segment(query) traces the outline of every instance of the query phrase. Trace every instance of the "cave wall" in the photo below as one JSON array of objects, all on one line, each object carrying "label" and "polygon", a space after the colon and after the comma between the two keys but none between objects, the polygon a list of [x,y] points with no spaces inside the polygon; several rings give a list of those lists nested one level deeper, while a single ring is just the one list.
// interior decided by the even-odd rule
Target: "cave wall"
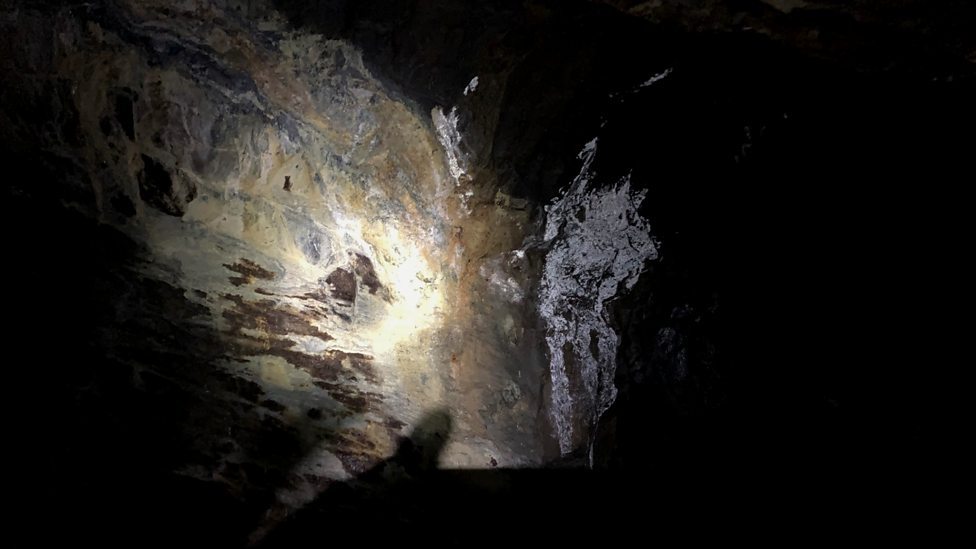
[{"label": "cave wall", "polygon": [[118,492],[117,503],[123,506],[130,487],[177,474],[259,507],[295,508],[313,499],[333,482],[351,479],[393,453],[404,436],[428,415],[446,414],[451,442],[439,457],[444,467],[538,466],[544,455],[546,420],[541,410],[542,379],[529,305],[520,298],[529,286],[512,253],[531,226],[524,203],[513,204],[487,175],[477,191],[453,175],[430,112],[394,96],[368,71],[356,46],[292,28],[275,10],[246,3],[121,2],[65,6],[25,3],[4,14],[3,158],[13,172],[30,175],[6,187],[6,223],[13,229],[43,218],[54,248],[40,247],[34,234],[19,240],[17,255],[32,273],[15,308],[27,342],[43,337],[33,330],[54,320],[70,335],[26,377],[50,377],[58,398],[29,425],[53,425],[62,435],[37,447],[54,486],[69,493],[86,488]]},{"label": "cave wall", "polygon": [[[176,538],[195,529],[221,543],[271,531],[291,512],[341,488],[401,474],[388,459],[416,438],[441,468],[458,469],[593,467],[626,472],[606,485],[620,488],[639,478],[688,486],[704,477],[839,479],[845,474],[881,477],[931,457],[944,378],[934,373],[956,331],[946,312],[958,298],[942,281],[958,276],[966,203],[959,194],[973,146],[972,61],[967,5],[934,15],[913,1],[896,8],[823,2],[181,2],[132,1],[92,3],[7,2],[0,20],[0,137],[7,176],[3,220],[12,259],[5,270],[13,349],[25,356],[11,370],[25,491],[53,516],[71,516],[78,535],[97,535],[119,522]],[[527,514],[570,497],[576,477],[556,477],[549,486],[520,475],[512,509]],[[444,504],[458,493],[434,490],[437,510],[464,514]],[[412,485],[396,506],[428,489]],[[332,508],[313,515],[311,536]],[[471,476],[479,487],[499,478]]]}]

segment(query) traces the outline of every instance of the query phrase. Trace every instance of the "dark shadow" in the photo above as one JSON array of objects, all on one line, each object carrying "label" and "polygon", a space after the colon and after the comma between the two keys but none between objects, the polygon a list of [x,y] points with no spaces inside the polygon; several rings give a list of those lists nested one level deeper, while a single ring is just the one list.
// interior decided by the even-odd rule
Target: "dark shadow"
[{"label": "dark shadow", "polygon": [[[425,543],[450,546],[511,543],[517,540],[545,539],[551,542],[572,543],[591,536],[604,540],[624,540],[635,535],[663,539],[678,534],[684,539],[711,539],[759,531],[769,535],[800,528],[811,519],[838,526],[851,524],[861,500],[843,501],[832,500],[830,508],[817,508],[820,498],[831,498],[841,483],[814,473],[807,480],[775,486],[757,476],[752,468],[743,468],[741,478],[730,477],[725,470],[703,468],[692,472],[678,468],[667,476],[651,469],[620,471],[587,469],[576,462],[554,462],[543,468],[438,469],[437,460],[449,440],[451,421],[446,411],[428,412],[409,437],[403,439],[396,454],[352,480],[334,483],[321,495],[262,537],[252,539],[252,548],[299,548],[332,540],[359,540],[364,543]],[[810,498],[802,507],[793,506],[798,493]]]},{"label": "dark shadow", "polygon": [[261,547],[287,547],[300,546],[330,531],[359,532],[375,532],[375,528],[411,528],[431,522],[432,505],[442,505],[436,500],[442,496],[445,478],[437,470],[438,461],[450,437],[452,425],[451,416],[444,410],[436,410],[425,414],[409,436],[402,440],[395,454],[354,479],[344,482],[335,482],[320,496],[272,529],[265,538],[263,531],[251,539],[254,544]]}]

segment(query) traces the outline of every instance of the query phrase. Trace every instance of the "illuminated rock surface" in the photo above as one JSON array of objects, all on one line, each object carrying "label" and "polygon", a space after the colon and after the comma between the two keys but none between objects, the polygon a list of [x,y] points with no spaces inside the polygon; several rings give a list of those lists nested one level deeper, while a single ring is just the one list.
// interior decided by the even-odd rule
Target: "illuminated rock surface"
[{"label": "illuminated rock surface", "polygon": [[[520,245],[526,212],[486,202],[461,207],[462,192],[429,120],[392,97],[362,64],[359,51],[347,44],[289,30],[283,18],[270,11],[247,21],[230,6],[141,2],[112,7],[87,6],[53,11],[51,41],[35,69],[57,75],[37,79],[34,100],[45,101],[43,86],[53,86],[66,125],[61,145],[44,152],[69,164],[79,178],[65,182],[75,194],[65,204],[132,242],[133,252],[112,272],[123,289],[106,305],[113,321],[100,329],[98,344],[126,371],[136,390],[151,394],[168,387],[202,406],[183,410],[195,431],[186,443],[200,460],[183,463],[181,473],[243,489],[255,482],[240,467],[258,460],[245,438],[263,430],[288,434],[303,460],[280,471],[284,490],[313,496],[331,480],[352,477],[393,452],[400,436],[428,410],[451,410],[456,431],[441,461],[451,467],[539,465],[542,453],[536,414],[540,379],[530,361],[522,365],[525,303],[495,300],[478,274],[485,262]],[[14,120],[7,127],[28,133],[39,131]]]}]

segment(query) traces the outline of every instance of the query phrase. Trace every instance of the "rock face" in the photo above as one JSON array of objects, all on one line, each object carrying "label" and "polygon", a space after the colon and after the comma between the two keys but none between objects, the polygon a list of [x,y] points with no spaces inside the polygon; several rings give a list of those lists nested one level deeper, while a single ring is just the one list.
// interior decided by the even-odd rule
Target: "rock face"
[{"label": "rock face", "polygon": [[526,210],[495,200],[490,177],[473,198],[467,167],[462,181],[454,144],[437,140],[442,122],[394,97],[364,66],[360,51],[348,43],[294,30],[272,8],[243,4],[140,2],[60,7],[18,6],[4,18],[4,131],[12,156],[28,157],[52,188],[15,184],[14,191],[30,200],[40,195],[82,216],[73,222],[126,241],[127,251],[111,263],[93,264],[101,302],[90,340],[100,358],[124,372],[121,385],[100,396],[107,402],[157,397],[161,402],[146,412],[178,425],[172,465],[183,475],[221,484],[233,493],[274,492],[284,506],[301,506],[336,480],[351,478],[394,452],[401,437],[428,411],[449,411],[454,431],[440,459],[443,467],[536,466],[543,461],[540,355],[525,351],[535,345],[529,304],[498,297],[481,273],[506,280],[506,291],[527,291],[526,275],[515,272],[515,262],[495,260],[518,247],[530,226]]},{"label": "rock face", "polygon": [[607,314],[609,303],[624,289],[630,289],[637,281],[647,262],[657,258],[657,251],[646,221],[637,211],[645,193],[631,193],[629,178],[625,178],[610,186],[602,187],[596,182],[591,166],[597,153],[597,139],[588,142],[579,156],[584,161],[580,173],[561,197],[547,208],[544,238],[548,246],[538,300],[539,311],[547,326],[546,340],[549,351],[552,386],[551,412],[561,452],[566,455],[582,445],[592,451],[592,439],[600,418],[612,405],[616,396],[615,377],[618,346],[618,337],[609,323]]}]

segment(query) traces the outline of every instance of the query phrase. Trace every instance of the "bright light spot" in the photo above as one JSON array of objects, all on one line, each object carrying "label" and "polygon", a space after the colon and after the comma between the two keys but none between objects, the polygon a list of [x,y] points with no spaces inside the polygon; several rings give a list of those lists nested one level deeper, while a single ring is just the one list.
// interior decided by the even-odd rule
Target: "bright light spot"
[{"label": "bright light spot", "polygon": [[440,286],[441,278],[423,253],[429,251],[432,245],[401,233],[395,225],[387,222],[365,222],[360,218],[333,212],[335,223],[346,244],[370,258],[382,283],[390,293],[390,303],[377,299],[367,306],[374,310],[359,310],[360,318],[370,318],[369,327],[358,332],[370,354],[380,363],[398,364],[395,354],[399,348],[409,348],[410,344],[423,345],[419,339],[422,334],[440,326],[444,302],[443,293]]},{"label": "bright light spot", "polygon": [[438,274],[422,254],[423,245],[401,234],[396,227],[390,226],[374,245],[382,249],[383,262],[379,265],[386,273],[385,281],[393,292],[393,300],[371,334],[373,352],[379,358],[392,358],[398,346],[419,343],[418,338],[422,333],[439,326],[444,303],[443,295],[439,285]]}]

